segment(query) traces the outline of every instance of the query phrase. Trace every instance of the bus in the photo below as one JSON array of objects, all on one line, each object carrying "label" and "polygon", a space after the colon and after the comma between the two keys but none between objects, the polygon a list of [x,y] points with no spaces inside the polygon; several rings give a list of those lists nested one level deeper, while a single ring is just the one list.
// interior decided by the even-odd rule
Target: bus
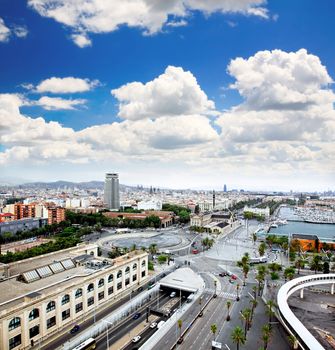
[{"label": "bus", "polygon": [[90,338],[88,339],[71,350],[92,350],[96,348],[96,340],[94,338]]}]

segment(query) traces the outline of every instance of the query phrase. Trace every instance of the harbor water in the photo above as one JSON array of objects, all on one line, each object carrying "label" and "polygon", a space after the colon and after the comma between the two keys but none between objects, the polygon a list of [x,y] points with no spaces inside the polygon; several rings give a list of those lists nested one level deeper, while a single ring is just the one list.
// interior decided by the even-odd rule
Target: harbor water
[{"label": "harbor water", "polygon": [[[301,221],[287,221],[287,225],[281,225],[275,228],[270,229],[269,233],[274,234],[280,235],[301,234],[306,234],[317,235],[319,239],[328,241],[335,242],[335,224],[327,224],[309,223]],[[300,218],[295,214],[293,209],[286,207],[282,207],[279,212],[279,216],[281,219],[292,220],[299,220]]]}]

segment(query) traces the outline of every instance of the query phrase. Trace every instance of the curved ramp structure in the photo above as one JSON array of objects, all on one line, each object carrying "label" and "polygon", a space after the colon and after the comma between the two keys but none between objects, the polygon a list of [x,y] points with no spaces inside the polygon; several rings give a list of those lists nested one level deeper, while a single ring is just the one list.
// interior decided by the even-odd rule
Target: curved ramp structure
[{"label": "curved ramp structure", "polygon": [[289,333],[295,336],[301,348],[305,350],[325,350],[324,348],[317,340],[299,320],[291,310],[287,302],[289,297],[295,292],[300,290],[301,296],[303,295],[303,289],[306,287],[314,286],[318,285],[331,284],[331,293],[334,294],[335,274],[319,274],[301,277],[296,278],[284,284],[279,290],[277,296],[277,303],[279,312],[280,320]]}]

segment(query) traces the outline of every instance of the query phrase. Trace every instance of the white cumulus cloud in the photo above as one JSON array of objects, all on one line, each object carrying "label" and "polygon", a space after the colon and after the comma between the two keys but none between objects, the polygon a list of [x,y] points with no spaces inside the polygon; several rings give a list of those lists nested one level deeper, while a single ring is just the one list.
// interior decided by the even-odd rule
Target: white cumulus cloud
[{"label": "white cumulus cloud", "polygon": [[191,72],[185,71],[179,67],[170,66],[166,68],[165,72],[153,80],[144,84],[140,82],[135,82],[129,83],[111,91],[112,95],[117,98],[120,104],[118,114],[121,118],[135,120],[146,118],[158,118],[164,116],[168,116],[192,114],[204,114],[213,113],[215,106],[213,101],[209,100],[198,84],[196,79]]},{"label": "white cumulus cloud", "polygon": [[26,27],[22,25],[18,25],[14,24],[7,26],[2,18],[0,16],[0,42],[7,42],[9,41],[11,37],[15,36],[19,38],[24,38],[28,35],[28,31]]},{"label": "white cumulus cloud", "polygon": [[7,42],[9,40],[11,32],[10,30],[5,24],[2,18],[0,18],[0,42]]},{"label": "white cumulus cloud", "polygon": [[251,15],[263,18],[269,18],[267,9],[264,6],[267,0],[175,0],[171,1],[163,0],[157,0],[153,1],[149,0],[110,0],[106,1],[96,0],[28,0],[29,6],[35,10],[42,16],[52,18],[56,21],[70,27],[74,32],[72,38],[79,47],[84,47],[91,44],[90,40],[85,33],[106,33],[116,31],[121,25],[126,25],[130,27],[137,27],[143,30],[145,34],[151,34],[156,33],[161,30],[164,25],[176,26],[186,24],[184,20],[194,11],[200,11],[206,15],[214,13],[237,13],[248,16]]},{"label": "white cumulus cloud", "polygon": [[43,96],[37,101],[35,103],[43,108],[47,110],[74,110],[76,106],[81,106],[85,104],[87,100],[83,99],[65,99],[57,97],[53,97]]},{"label": "white cumulus cloud", "polygon": [[91,90],[100,84],[98,80],[91,81],[88,79],[84,79],[72,77],[66,77],[62,78],[56,77],[52,77],[47,79],[40,82],[36,87],[36,92],[41,93],[49,92],[52,93],[59,93],[63,94],[70,93],[76,93],[85,92]]}]

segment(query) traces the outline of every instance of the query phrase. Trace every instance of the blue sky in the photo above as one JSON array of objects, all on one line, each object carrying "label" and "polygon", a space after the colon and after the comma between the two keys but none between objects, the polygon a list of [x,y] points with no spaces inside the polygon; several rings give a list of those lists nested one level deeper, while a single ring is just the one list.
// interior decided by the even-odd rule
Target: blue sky
[{"label": "blue sky", "polygon": [[[331,154],[332,136],[325,134],[334,126],[334,117],[331,78],[335,78],[335,50],[333,42],[335,5],[333,1],[264,1],[260,0],[236,1],[232,10],[230,0],[219,0],[212,6],[211,1],[175,0],[176,6],[168,9],[145,9],[139,17],[131,6],[120,6],[126,17],[114,15],[110,9],[105,9],[104,14],[90,13],[91,19],[82,21],[75,5],[63,10],[64,0],[2,0],[0,4],[0,94],[4,94],[7,102],[0,103],[0,126],[5,131],[0,136],[0,164],[3,178],[21,178],[29,180],[58,179],[83,180],[82,172],[91,179],[103,178],[104,171],[119,170],[126,182],[172,187],[222,187],[221,183],[230,183],[235,186],[257,188],[274,186],[281,189],[308,189],[313,185],[317,190],[333,187],[334,164]],[[180,91],[180,83],[168,87],[176,90],[176,96],[168,100],[158,89],[164,89],[160,83],[152,92],[148,86],[142,97],[133,97],[136,90],[124,91],[123,99],[110,92],[134,82],[149,83],[163,74],[168,66],[183,69],[177,73],[179,81],[188,82],[187,71],[195,78]],[[240,56],[245,62],[259,52],[272,52],[278,49],[283,60],[292,60],[283,68],[291,70],[289,79],[268,82],[268,63],[263,67],[252,64],[245,66],[235,60]],[[36,91],[38,84],[53,77],[60,80],[69,77],[86,80],[91,86],[88,91],[56,92],[49,90]],[[306,78],[311,87],[296,84],[292,87],[292,78],[305,82],[290,65],[298,66],[310,65],[308,69],[321,71]],[[165,108],[162,112],[157,105],[184,104],[188,86],[193,93],[189,103],[197,106],[201,94],[203,99],[198,107]],[[291,111],[296,111],[296,106],[287,108],[287,95],[279,96],[287,87],[292,97],[299,93],[298,123]],[[156,140],[159,128],[179,125],[179,118],[183,118],[181,125],[187,129],[188,122],[193,133],[186,135],[180,130],[172,129]],[[123,138],[117,146],[96,139],[113,122],[117,124],[110,132],[110,137],[116,139]],[[321,123],[325,128],[315,133],[310,122],[315,121],[313,104],[325,113]],[[23,121],[9,130],[5,123],[15,104]],[[256,130],[248,128],[257,138],[243,137],[241,129],[246,125],[244,118],[257,120]],[[271,97],[264,95],[267,85],[275,86],[279,82],[282,88],[272,91],[272,96],[276,96],[270,107],[259,102]],[[27,135],[38,127],[41,134],[28,140],[14,136],[26,121],[23,133]],[[295,125],[296,135],[277,134],[279,124]],[[257,97],[247,77],[262,74],[262,86],[255,84]],[[62,157],[46,150],[53,141],[53,148],[69,149]],[[55,138],[50,122],[59,122],[58,133],[63,134]],[[269,60],[272,70],[281,65],[271,56],[260,60]],[[39,118],[44,122],[36,127],[26,120]],[[128,1],[136,7],[146,4],[145,0]],[[142,135],[140,143],[137,133],[139,128],[151,131]],[[297,181],[307,170],[311,176],[303,181]],[[327,101],[319,100],[324,91],[329,92]],[[51,12],[51,5],[58,7],[60,16]],[[155,99],[154,106],[145,105],[148,98]],[[302,58],[296,53],[301,49],[307,50]],[[137,107],[140,102],[143,113],[139,118]],[[121,111],[120,104],[130,108],[127,113]],[[114,0],[115,13],[120,3]],[[233,60],[234,66],[230,72],[228,66]],[[191,181],[182,180],[192,174]],[[91,127],[101,126],[92,133]],[[320,61],[311,63],[310,57]],[[175,82],[171,72],[167,76]],[[68,100],[78,102],[70,106]],[[66,139],[66,147],[59,142]],[[204,163],[206,170],[198,168]],[[21,86],[30,83],[29,89]],[[212,101],[215,106],[209,106],[208,101]],[[95,0],[85,1],[94,5]],[[81,40],[75,43],[75,35]],[[64,169],[58,173],[55,167]],[[17,157],[18,150],[23,157]]]}]

